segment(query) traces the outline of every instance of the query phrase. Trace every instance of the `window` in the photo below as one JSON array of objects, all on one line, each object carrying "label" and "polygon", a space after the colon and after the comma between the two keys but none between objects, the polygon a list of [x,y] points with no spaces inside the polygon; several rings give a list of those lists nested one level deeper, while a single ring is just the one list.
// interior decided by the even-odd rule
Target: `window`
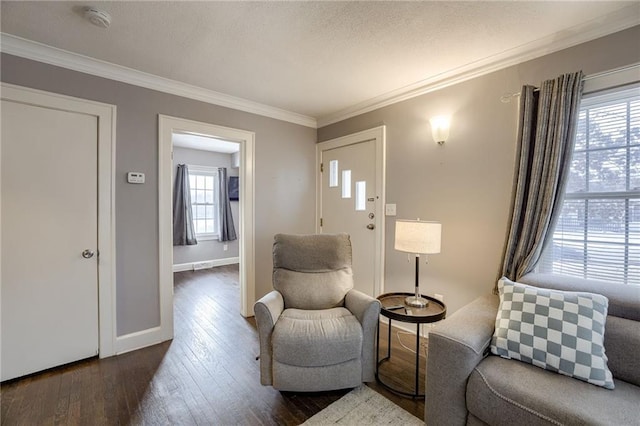
[{"label": "window", "polygon": [[559,219],[554,231],[552,245],[546,248],[538,268],[539,272],[549,272],[619,283],[640,285],[640,86],[628,87],[584,97],[580,111],[574,153],[564,201]]},{"label": "window", "polygon": [[189,166],[189,180],[193,220],[195,232],[198,239],[204,240],[217,238],[219,226],[217,203],[218,205],[218,175],[217,168],[198,166]]}]

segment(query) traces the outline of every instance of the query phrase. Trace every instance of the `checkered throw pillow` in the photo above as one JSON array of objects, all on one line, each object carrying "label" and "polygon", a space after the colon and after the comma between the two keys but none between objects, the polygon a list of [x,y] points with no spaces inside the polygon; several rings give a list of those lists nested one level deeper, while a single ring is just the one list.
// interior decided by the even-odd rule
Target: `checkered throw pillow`
[{"label": "checkered throw pillow", "polygon": [[610,389],[614,389],[612,374],[608,368],[604,345],[604,331],[609,299],[601,295],[589,293],[568,292],[539,288],[513,282],[503,277],[498,283],[500,303],[496,319],[495,331],[491,343],[491,352],[502,357],[516,359],[555,372]]}]

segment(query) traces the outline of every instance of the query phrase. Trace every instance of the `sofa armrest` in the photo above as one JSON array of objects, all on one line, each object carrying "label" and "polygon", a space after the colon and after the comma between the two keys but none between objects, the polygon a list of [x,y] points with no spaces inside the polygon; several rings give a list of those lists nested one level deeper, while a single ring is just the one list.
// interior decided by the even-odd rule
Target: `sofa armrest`
[{"label": "sofa armrest", "polygon": [[271,337],[274,326],[284,309],[284,301],[282,295],[277,291],[272,291],[259,299],[254,305],[254,312],[259,336],[260,346],[260,373],[262,385],[272,385],[272,354]]},{"label": "sofa armrest", "polygon": [[370,382],[375,380],[375,342],[381,304],[378,300],[374,298],[356,290],[350,290],[345,297],[345,306],[358,320],[362,326],[363,332],[362,361],[362,382]]},{"label": "sofa armrest", "polygon": [[465,425],[467,420],[466,395],[466,387],[469,376],[478,363],[486,356],[494,330],[495,322],[499,300],[496,295],[489,295],[477,299],[459,310],[432,329],[429,333],[426,384],[425,420],[428,425]]}]

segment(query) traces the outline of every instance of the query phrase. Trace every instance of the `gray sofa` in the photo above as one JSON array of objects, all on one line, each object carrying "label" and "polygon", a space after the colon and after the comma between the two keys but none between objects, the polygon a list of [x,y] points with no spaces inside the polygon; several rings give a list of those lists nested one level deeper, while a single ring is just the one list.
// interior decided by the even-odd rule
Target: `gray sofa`
[{"label": "gray sofa", "polygon": [[499,303],[498,296],[490,295],[480,298],[459,310],[432,330],[429,335],[426,386],[425,421],[429,425],[603,425],[640,425],[640,287],[577,279],[547,274],[530,274],[520,279],[521,283],[543,288],[570,291],[581,291],[602,294],[610,300],[605,329],[604,343],[609,367],[614,377],[615,389],[609,390],[519,361],[491,355],[489,349]]}]

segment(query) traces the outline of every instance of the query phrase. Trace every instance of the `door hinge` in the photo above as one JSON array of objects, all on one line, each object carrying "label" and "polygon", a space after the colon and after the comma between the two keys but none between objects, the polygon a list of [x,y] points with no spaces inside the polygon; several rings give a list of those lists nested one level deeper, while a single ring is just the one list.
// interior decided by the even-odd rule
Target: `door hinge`
[{"label": "door hinge", "polygon": [[323,163],[321,163],[320,166],[320,171],[322,174],[323,170]]},{"label": "door hinge", "polygon": [[324,219],[320,218],[320,227],[324,226],[323,225],[323,220]]}]

